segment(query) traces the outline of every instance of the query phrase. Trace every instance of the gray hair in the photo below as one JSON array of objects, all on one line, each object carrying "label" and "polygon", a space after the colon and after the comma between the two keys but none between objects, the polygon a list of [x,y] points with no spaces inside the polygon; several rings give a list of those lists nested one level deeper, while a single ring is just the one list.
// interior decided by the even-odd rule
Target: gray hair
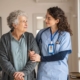
[{"label": "gray hair", "polygon": [[11,12],[7,18],[7,22],[9,26],[10,29],[13,29],[13,25],[11,24],[15,23],[13,24],[18,24],[19,20],[18,22],[18,18],[19,16],[23,16],[27,17],[26,13],[25,12],[20,10],[16,10],[16,11]]}]

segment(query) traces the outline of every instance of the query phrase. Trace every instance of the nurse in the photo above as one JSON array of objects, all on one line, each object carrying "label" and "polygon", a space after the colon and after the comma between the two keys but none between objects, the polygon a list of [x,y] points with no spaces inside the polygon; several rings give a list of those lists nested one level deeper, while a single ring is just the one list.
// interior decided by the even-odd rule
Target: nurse
[{"label": "nurse", "polygon": [[68,25],[67,17],[66,17],[64,12],[61,8],[57,7],[52,7],[48,9],[46,15],[45,22],[48,27],[39,31],[39,33],[37,35],[36,40],[41,52],[39,56],[39,54],[34,54],[34,51],[30,52],[30,59],[35,62],[37,61],[40,62],[39,64],[37,76],[37,80],[67,80],[68,78],[68,73],[69,73],[68,69],[68,65],[67,63],[69,54],[72,52],[71,42],[71,38],[70,36],[72,35],[72,31],[71,31],[69,23]]}]

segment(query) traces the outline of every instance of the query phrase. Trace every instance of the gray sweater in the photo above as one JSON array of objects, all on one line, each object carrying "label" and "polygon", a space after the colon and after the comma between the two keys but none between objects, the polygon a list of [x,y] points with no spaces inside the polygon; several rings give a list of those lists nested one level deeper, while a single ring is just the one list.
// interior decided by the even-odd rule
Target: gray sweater
[{"label": "gray sweater", "polygon": [[[11,49],[11,42],[10,33],[9,32],[5,34],[1,37],[0,42],[0,66],[2,69],[2,80],[14,80],[13,76],[14,72],[16,72],[15,68],[14,67],[13,59]],[[35,76],[34,72],[35,74],[34,70],[37,63],[36,62],[32,62],[29,60],[29,56],[27,55],[28,56],[27,59],[28,63],[27,61],[26,65],[22,71],[22,73],[23,71],[26,76],[27,76],[27,80],[34,80]],[[33,33],[29,33],[28,32],[24,33],[26,38],[27,46],[27,54],[29,50],[32,50],[36,52],[37,53],[39,53],[40,52],[36,42],[32,34]]]}]

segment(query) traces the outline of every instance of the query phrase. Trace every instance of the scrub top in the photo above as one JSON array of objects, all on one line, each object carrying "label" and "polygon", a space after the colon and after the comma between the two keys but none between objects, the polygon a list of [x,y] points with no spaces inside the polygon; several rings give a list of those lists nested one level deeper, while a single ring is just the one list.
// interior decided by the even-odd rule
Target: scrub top
[{"label": "scrub top", "polygon": [[[51,55],[48,51],[48,45],[51,43],[51,32],[50,28],[46,28],[41,30],[40,30],[36,37],[36,40],[40,48],[41,54],[41,56],[50,56],[56,54],[57,54],[62,51],[71,50],[72,52],[71,39],[69,32],[64,31],[60,33],[57,31],[56,36],[54,32],[54,34],[52,34],[53,37],[54,35],[54,39],[52,41],[54,45],[54,53],[52,54]],[[40,62],[38,69],[37,78],[37,80],[67,80],[68,74],[69,73],[68,70],[68,63],[67,65],[68,55],[71,54],[67,52],[67,54],[63,60],[54,61],[46,62]]]}]

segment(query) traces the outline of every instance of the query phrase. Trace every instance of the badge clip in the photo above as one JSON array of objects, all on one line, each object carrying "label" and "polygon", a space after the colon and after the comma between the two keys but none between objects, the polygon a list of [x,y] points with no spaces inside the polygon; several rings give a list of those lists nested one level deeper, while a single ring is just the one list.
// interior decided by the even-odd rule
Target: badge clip
[{"label": "badge clip", "polygon": [[56,41],[56,44],[60,44],[59,41]]}]

